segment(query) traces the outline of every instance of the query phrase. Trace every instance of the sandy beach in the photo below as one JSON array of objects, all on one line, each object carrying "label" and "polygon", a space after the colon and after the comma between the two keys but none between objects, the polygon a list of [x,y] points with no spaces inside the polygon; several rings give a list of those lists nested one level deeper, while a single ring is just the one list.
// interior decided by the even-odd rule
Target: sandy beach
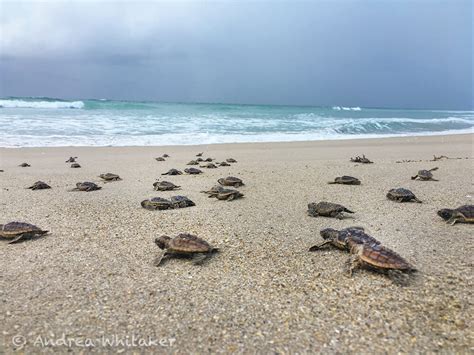
[{"label": "sandy beach", "polygon": [[[196,353],[368,353],[469,353],[474,350],[473,321],[473,226],[466,224],[447,225],[435,212],[441,208],[473,203],[473,134],[463,135],[283,143],[224,144],[199,146],[137,147],[79,147],[0,149],[0,224],[16,220],[33,223],[51,232],[42,238],[10,245],[5,240],[0,243],[2,270],[0,277],[0,354],[20,349],[28,353],[61,351],[129,352]],[[364,227],[373,236],[415,265],[419,271],[407,287],[396,286],[387,276],[360,269],[350,278],[343,274],[346,252],[330,249],[311,254],[307,248],[321,241],[319,230],[330,227],[339,229],[355,225]],[[159,250],[153,239],[164,234],[172,236],[182,232],[196,234],[221,250],[200,267],[187,260],[173,259],[158,268],[152,264]],[[187,162],[199,152],[221,161],[231,157],[239,161],[228,168],[204,169],[204,175],[160,176],[170,168],[185,169]],[[230,202],[214,200],[199,192],[215,185],[218,178],[231,175],[241,178],[247,185],[239,189],[246,197]],[[325,200],[342,204],[356,213],[344,220],[308,217],[306,204]],[[140,207],[141,200],[157,196],[165,197],[184,194],[196,203],[195,207],[165,211],[149,211]],[[423,203],[397,204],[384,197],[389,189],[399,187],[410,188]],[[418,170],[436,167],[437,182],[424,182],[410,179]],[[68,192],[78,181],[92,181],[102,186],[100,192]],[[363,181],[360,186],[330,185],[326,183],[341,175],[352,175]],[[156,192],[152,185],[158,178],[183,186],[179,191]],[[124,181],[103,184],[97,175],[108,172],[119,174]],[[349,162],[350,157],[364,154],[375,163],[364,165]],[[24,189],[40,179],[53,189],[36,191]],[[73,170],[64,160],[75,155],[83,168]],[[432,162],[433,154],[457,158]],[[171,157],[159,163],[154,158],[166,153]],[[29,168],[17,167],[24,162],[31,164]]]}]

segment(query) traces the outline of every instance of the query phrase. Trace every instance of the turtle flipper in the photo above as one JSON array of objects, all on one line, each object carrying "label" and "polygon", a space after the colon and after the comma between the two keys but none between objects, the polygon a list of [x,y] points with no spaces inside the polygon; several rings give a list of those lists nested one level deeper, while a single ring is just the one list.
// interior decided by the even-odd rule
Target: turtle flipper
[{"label": "turtle flipper", "polygon": [[410,279],[409,275],[405,273],[400,270],[396,270],[392,269],[387,271],[387,275],[394,284],[400,286],[407,286],[410,280]]},{"label": "turtle flipper", "polygon": [[24,240],[26,240],[26,238],[25,234],[20,234],[10,241],[9,242],[8,244],[13,244],[21,242]]},{"label": "turtle flipper", "polygon": [[412,199],[417,203],[422,203],[422,201],[417,198]]},{"label": "turtle flipper", "polygon": [[352,277],[353,273],[353,269],[354,270],[360,267],[360,260],[358,255],[352,255],[346,260],[345,265],[345,270],[346,274],[348,277]]},{"label": "turtle flipper", "polygon": [[211,252],[207,253],[201,253],[194,256],[193,257],[193,261],[194,265],[202,265],[206,260],[207,259],[211,256]]},{"label": "turtle flipper", "polygon": [[331,244],[331,241],[325,241],[321,243],[313,246],[309,248],[309,250],[307,251],[314,252],[320,250],[321,248],[322,247],[328,244]]},{"label": "turtle flipper", "polygon": [[155,258],[153,265],[157,267],[161,266],[164,261],[170,257],[170,253],[166,252],[162,253]]},{"label": "turtle flipper", "polygon": [[412,176],[411,179],[414,180],[419,177],[417,176],[419,175],[414,175],[416,176]]}]

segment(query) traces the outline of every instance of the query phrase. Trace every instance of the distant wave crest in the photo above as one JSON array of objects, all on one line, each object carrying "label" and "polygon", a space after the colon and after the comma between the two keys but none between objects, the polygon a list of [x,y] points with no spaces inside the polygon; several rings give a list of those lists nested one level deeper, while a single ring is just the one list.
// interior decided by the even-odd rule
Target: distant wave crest
[{"label": "distant wave crest", "polygon": [[359,107],[345,107],[337,106],[333,106],[332,108],[333,110],[342,111],[340,110],[347,111],[359,111],[363,110]]},{"label": "distant wave crest", "polygon": [[0,102],[0,108],[24,108],[47,109],[80,109],[84,108],[84,102],[80,101],[38,101],[16,100],[2,99]]}]

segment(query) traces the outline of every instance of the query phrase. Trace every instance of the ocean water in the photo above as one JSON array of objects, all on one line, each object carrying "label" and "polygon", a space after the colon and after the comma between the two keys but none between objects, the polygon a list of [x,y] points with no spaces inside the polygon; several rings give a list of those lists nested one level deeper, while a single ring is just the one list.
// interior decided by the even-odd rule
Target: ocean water
[{"label": "ocean water", "polygon": [[464,133],[473,133],[474,121],[474,111],[409,110],[335,106],[331,107],[312,107],[220,104],[193,104],[92,100],[73,100],[69,101],[47,98],[2,98],[0,104],[0,147],[69,146],[123,146],[146,145],[178,145],[247,142],[266,142],[345,139],[418,135],[430,135]]}]

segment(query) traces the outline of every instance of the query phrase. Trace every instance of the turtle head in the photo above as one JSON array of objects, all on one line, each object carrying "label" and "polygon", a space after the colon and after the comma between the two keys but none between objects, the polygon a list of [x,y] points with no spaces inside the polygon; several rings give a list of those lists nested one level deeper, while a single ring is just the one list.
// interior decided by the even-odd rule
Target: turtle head
[{"label": "turtle head", "polygon": [[339,231],[336,230],[331,228],[327,228],[320,231],[320,235],[321,235],[323,239],[328,240],[333,240],[337,239],[337,238]]},{"label": "turtle head", "polygon": [[451,209],[442,209],[437,212],[437,213],[439,216],[445,220],[447,220],[451,218],[453,213],[453,210]]},{"label": "turtle head", "polygon": [[163,235],[165,236],[161,236],[155,239],[155,242],[159,248],[164,250],[164,249],[168,248],[169,244],[169,243],[171,239],[170,237]]}]

